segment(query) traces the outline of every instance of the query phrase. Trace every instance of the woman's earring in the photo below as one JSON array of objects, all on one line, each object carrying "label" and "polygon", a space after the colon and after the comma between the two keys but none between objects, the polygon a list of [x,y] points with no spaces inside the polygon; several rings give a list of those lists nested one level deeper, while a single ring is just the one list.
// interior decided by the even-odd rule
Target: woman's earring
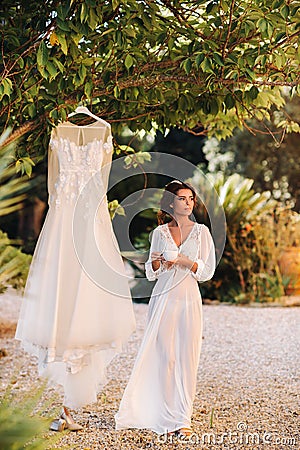
[{"label": "woman's earring", "polygon": [[173,208],[173,204],[170,204],[170,207]]}]

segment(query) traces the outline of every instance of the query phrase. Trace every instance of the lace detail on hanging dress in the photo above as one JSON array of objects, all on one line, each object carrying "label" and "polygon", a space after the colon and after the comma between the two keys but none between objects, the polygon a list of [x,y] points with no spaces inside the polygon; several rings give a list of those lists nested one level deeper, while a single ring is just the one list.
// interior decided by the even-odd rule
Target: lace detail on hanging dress
[{"label": "lace detail on hanging dress", "polygon": [[65,138],[55,138],[50,140],[50,151],[57,152],[60,163],[60,170],[54,185],[54,189],[48,203],[58,209],[63,204],[74,204],[82,191],[88,184],[93,176],[96,187],[102,189],[101,166],[103,155],[102,151],[105,147],[110,149],[109,144],[105,143],[101,140],[96,139],[84,145],[79,145]]}]

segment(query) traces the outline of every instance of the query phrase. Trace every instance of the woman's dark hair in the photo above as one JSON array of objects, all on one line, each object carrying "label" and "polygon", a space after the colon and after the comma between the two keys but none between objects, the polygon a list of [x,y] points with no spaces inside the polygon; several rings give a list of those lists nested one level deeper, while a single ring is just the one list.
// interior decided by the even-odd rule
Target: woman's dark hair
[{"label": "woman's dark hair", "polygon": [[160,202],[160,209],[157,214],[158,225],[164,224],[168,221],[167,219],[173,218],[173,208],[170,206],[174,200],[174,197],[180,189],[189,189],[192,193],[195,207],[196,203],[196,194],[195,190],[189,183],[185,183],[178,180],[173,180],[166,185],[163,195]]}]

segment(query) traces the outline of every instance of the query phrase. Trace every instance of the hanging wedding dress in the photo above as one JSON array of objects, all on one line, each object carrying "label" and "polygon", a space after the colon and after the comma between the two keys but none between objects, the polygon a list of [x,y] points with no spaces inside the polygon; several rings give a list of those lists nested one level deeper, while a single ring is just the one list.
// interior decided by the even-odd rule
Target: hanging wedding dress
[{"label": "hanging wedding dress", "polygon": [[135,320],[128,282],[108,211],[106,194],[113,150],[111,132],[109,124],[101,120],[86,126],[78,126],[66,121],[53,129],[49,146],[48,188],[49,194],[49,210],[37,243],[27,281],[15,338],[20,340],[23,348],[38,357],[39,374],[46,376],[54,382],[62,385],[65,393],[64,404],[74,409],[96,401],[98,392],[106,382],[105,369],[114,356],[122,350],[123,345],[135,328]]},{"label": "hanging wedding dress", "polygon": [[[190,427],[193,403],[196,387],[196,381],[202,338],[202,310],[201,297],[197,281],[205,281],[211,278],[215,269],[215,251],[213,241],[209,231],[205,225],[195,223],[190,233],[179,248],[179,252],[187,256],[198,263],[197,273],[193,273],[189,270],[175,265],[169,270],[162,266],[157,271],[153,271],[150,256],[146,264],[146,275],[149,280],[157,280],[153,290],[149,304],[148,324],[137,356],[133,370],[121,401],[119,411],[115,416],[116,424],[116,429],[137,428],[146,428],[160,434]],[[169,229],[168,224],[157,226],[153,233],[149,255],[153,252],[158,252],[162,253],[166,250],[173,250],[177,248]]]}]

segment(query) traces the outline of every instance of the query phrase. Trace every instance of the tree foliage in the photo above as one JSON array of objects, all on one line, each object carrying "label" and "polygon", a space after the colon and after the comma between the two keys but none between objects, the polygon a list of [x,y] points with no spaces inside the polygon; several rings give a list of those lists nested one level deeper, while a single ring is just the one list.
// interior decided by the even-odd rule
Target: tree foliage
[{"label": "tree foliage", "polygon": [[[45,151],[50,127],[63,119],[80,103],[90,106],[94,112],[110,122],[117,133],[125,122],[133,130],[151,128],[154,121],[160,129],[176,125],[193,132],[224,138],[231,134],[233,129],[242,126],[249,117],[260,121],[268,115],[271,107],[280,108],[284,102],[280,90],[282,86],[289,86],[292,94],[299,93],[299,71],[300,1],[280,0],[201,0],[184,2],[177,0],[103,0],[37,0],[30,2],[23,0],[1,0],[1,41],[2,63],[0,69],[0,127],[12,126],[17,134],[28,136],[21,156],[41,154]],[[284,129],[291,124],[281,123]]]},{"label": "tree foliage", "polygon": [[207,140],[204,149],[206,157],[209,161],[208,168],[203,167],[203,170],[214,171],[220,171],[228,176],[235,173],[254,180],[254,189],[262,192],[267,190],[271,191],[273,197],[281,201],[290,203],[295,211],[300,211],[300,172],[299,149],[299,134],[291,132],[286,135],[280,147],[273,138],[271,134],[277,133],[276,124],[280,121],[293,117],[300,124],[300,98],[298,97],[287,101],[285,107],[278,113],[271,114],[271,120],[265,123],[270,132],[265,132],[259,123],[252,121],[247,123],[257,132],[251,133],[246,129],[234,131],[233,136],[224,141],[219,142],[214,138]]}]

